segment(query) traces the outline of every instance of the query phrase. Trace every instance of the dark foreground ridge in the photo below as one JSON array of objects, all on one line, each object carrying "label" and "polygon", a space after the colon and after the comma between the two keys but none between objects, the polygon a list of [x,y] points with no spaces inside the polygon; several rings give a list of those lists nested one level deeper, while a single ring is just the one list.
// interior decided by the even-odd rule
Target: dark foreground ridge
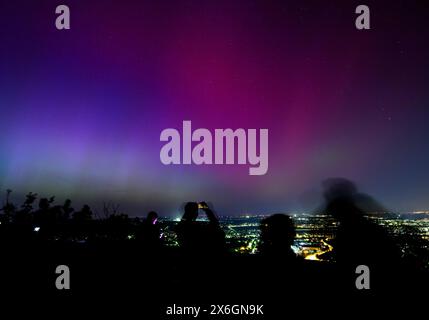
[{"label": "dark foreground ridge", "polygon": [[[330,251],[324,262],[309,261],[296,256],[291,248],[296,232],[292,219],[284,214],[274,214],[260,221],[260,243],[256,254],[239,255],[228,250],[224,233],[215,214],[206,203],[189,202],[185,205],[182,219],[175,228],[179,247],[165,247],[157,213],[151,211],[143,221],[114,212],[103,219],[94,219],[89,205],[75,212],[69,199],[61,206],[53,206],[54,199],[40,199],[37,209],[32,208],[38,195],[30,193],[19,209],[7,199],[1,215],[0,240],[2,248],[2,262],[0,266],[3,292],[34,297],[55,297],[65,301],[70,298],[85,297],[84,301],[111,299],[138,300],[144,311],[160,317],[170,305],[221,304],[264,304],[266,314],[282,314],[285,303],[296,306],[316,303],[330,305],[345,297],[354,301],[377,301],[382,298],[400,298],[424,292],[428,284],[427,266],[403,259],[399,249],[382,227],[365,218],[363,206],[375,206],[375,201],[359,193],[351,182],[343,179],[325,181],[325,211],[339,222],[339,226]],[[60,265],[66,265],[70,270],[70,290],[57,290],[55,269]],[[370,269],[370,289],[358,289],[356,269],[361,264]],[[207,222],[196,221],[201,210],[206,214]]]}]

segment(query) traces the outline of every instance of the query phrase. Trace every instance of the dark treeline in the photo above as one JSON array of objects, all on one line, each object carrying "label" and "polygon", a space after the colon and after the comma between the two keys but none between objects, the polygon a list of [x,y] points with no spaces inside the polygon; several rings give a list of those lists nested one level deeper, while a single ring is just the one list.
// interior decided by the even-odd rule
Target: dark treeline
[{"label": "dark treeline", "polygon": [[134,239],[139,237],[145,223],[138,218],[132,219],[127,215],[118,211],[119,207],[111,204],[103,204],[103,217],[97,217],[89,205],[83,205],[81,209],[76,210],[72,205],[72,201],[67,199],[60,205],[55,203],[55,197],[45,198],[39,198],[37,193],[30,192],[25,197],[25,199],[21,205],[16,205],[10,201],[11,190],[7,190],[5,203],[0,211],[0,219],[2,236],[21,237],[21,240],[29,237],[33,237],[39,239],[61,241],[76,241],[111,240],[129,240],[132,233]]}]

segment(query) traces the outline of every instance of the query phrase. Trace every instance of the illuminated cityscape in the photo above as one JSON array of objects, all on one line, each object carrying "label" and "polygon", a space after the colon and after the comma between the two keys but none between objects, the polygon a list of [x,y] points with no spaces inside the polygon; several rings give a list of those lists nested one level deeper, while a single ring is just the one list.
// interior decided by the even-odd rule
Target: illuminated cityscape
[{"label": "illuminated cityscape", "polygon": [[[429,255],[429,219],[426,212],[419,213],[372,215],[368,217],[384,227],[392,236],[401,248],[404,256],[414,255],[422,259],[426,259]],[[305,214],[291,214],[295,224],[297,234],[293,248],[296,254],[303,257],[308,260],[325,260],[321,255],[330,251],[333,249],[331,241],[334,237],[338,224],[331,216],[320,214],[315,215]],[[243,254],[253,254],[258,252],[259,234],[259,221],[267,216],[263,215],[244,215],[237,217],[220,217],[220,222],[222,227],[225,232],[227,244],[231,252]],[[167,246],[178,246],[174,228],[179,219],[164,218],[162,222],[165,238],[165,242]],[[424,260],[427,267],[429,260]]]}]

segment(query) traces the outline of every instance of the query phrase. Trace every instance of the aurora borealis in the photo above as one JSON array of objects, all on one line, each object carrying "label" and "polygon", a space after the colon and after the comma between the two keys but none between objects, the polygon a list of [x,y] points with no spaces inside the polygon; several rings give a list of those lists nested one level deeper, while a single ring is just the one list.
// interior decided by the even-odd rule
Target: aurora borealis
[{"label": "aurora borealis", "polygon": [[[365,2],[371,9],[371,30],[357,31],[354,25],[356,3],[352,1],[134,1],[62,1],[71,8],[71,29],[62,31],[54,29],[56,1],[18,1],[0,3],[0,129],[0,193],[11,187],[19,200],[29,190],[47,196],[56,195],[59,200],[69,197],[77,204],[87,202],[97,208],[104,200],[118,203],[128,214],[144,214],[152,208],[164,215],[174,215],[184,201],[211,201],[220,214],[287,212],[312,209],[320,200],[320,181],[331,176],[342,176],[356,181],[363,191],[372,195],[392,210],[429,210],[429,143],[429,71],[429,6],[415,1]],[[164,166],[160,161],[160,132],[166,128],[180,128],[184,120],[191,120],[193,125],[211,130],[218,128],[269,128],[269,170],[265,176],[250,176],[242,166]]]}]

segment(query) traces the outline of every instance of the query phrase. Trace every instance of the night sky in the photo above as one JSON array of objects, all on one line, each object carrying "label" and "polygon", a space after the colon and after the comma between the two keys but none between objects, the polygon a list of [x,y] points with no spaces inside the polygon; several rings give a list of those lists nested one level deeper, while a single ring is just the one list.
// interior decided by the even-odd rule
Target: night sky
[{"label": "night sky", "polygon": [[[261,213],[309,211],[320,203],[321,180],[331,177],[346,177],[356,182],[362,191],[370,194],[390,209],[403,211],[429,209],[429,21],[429,5],[421,1],[309,1],[71,1],[2,1],[0,5],[0,193],[10,187],[18,201],[30,190],[42,196],[56,195],[59,202],[70,196],[76,207],[86,202],[100,210],[104,200],[120,204],[122,210],[131,215],[142,215],[153,208],[163,215],[176,216],[184,201],[211,201],[219,214]],[[191,120],[194,128],[269,128],[269,170],[265,176],[249,176],[248,165],[222,166],[165,166],[160,163],[159,153],[163,143],[159,141],[160,132],[166,128],[181,128],[182,120]],[[371,8],[371,30],[360,31],[355,28],[355,6],[365,4]],[[71,30],[60,31],[55,28],[55,6],[67,4],[71,11]]]}]

